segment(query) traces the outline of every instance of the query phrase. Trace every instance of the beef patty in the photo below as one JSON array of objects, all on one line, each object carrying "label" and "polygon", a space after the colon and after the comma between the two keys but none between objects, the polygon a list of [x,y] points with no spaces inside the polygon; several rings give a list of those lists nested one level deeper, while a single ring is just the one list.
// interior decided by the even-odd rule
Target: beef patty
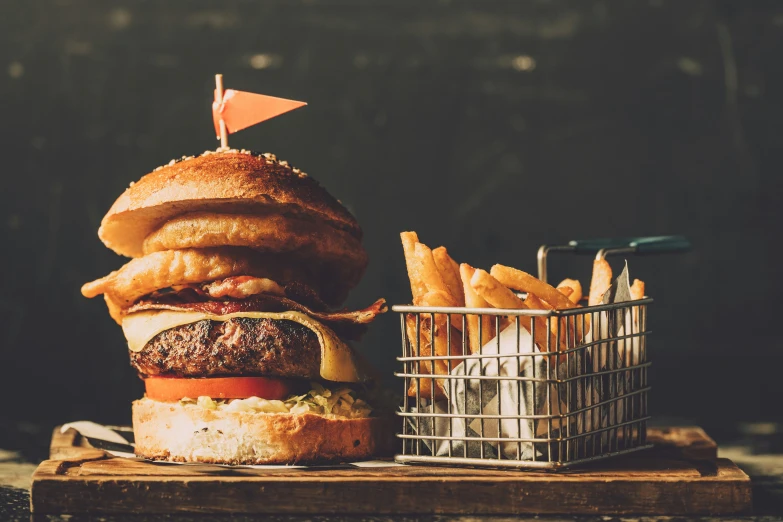
[{"label": "beef patty", "polygon": [[321,347],[314,332],[293,321],[271,319],[233,318],[227,321],[202,320],[170,329],[160,333],[148,342],[140,352],[130,352],[131,365],[143,376],[162,375],[193,377],[236,375],[249,375],[304,378],[319,378],[320,372]]}]

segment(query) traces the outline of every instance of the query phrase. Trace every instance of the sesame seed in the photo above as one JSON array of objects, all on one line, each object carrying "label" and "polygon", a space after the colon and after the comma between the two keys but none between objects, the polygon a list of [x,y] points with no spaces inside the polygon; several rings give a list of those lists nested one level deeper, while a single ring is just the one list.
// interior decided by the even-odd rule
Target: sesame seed
[{"label": "sesame seed", "polygon": [[[251,150],[242,148],[244,149],[223,148],[219,147],[215,150],[208,150],[201,153],[199,157],[203,157],[221,153],[228,154],[242,154],[264,159],[266,165],[273,166],[277,165],[290,169],[292,173],[300,178],[308,177],[308,175],[299,169],[294,167],[284,160],[278,160],[275,154],[269,152],[261,154],[255,153]],[[193,159],[197,156],[187,156],[183,155],[180,159],[171,160],[168,164],[155,168],[154,171],[157,171],[169,166],[172,166],[179,162]]]}]

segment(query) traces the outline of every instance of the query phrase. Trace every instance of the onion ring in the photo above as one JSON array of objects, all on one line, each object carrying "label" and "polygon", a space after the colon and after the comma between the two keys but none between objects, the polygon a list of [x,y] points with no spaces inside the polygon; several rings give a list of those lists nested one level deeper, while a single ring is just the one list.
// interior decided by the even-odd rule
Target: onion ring
[{"label": "onion ring", "polygon": [[329,261],[337,261],[351,265],[352,269],[363,270],[367,263],[367,255],[360,241],[347,232],[332,227],[323,222],[313,221],[277,214],[258,215],[222,214],[195,212],[171,219],[149,234],[143,243],[144,255],[157,251],[190,248],[207,248],[223,246],[246,247],[265,252],[297,252],[301,257]]},{"label": "onion ring", "polygon": [[123,309],[127,308],[140,298],[157,290],[177,285],[206,282],[233,276],[248,275],[267,278],[282,284],[295,281],[312,284],[311,278],[301,270],[295,269],[296,264],[289,262],[281,256],[265,256],[248,249],[236,248],[214,248],[210,249],[190,249],[155,252],[140,258],[133,259],[118,270],[100,279],[84,284],[81,289],[84,296],[90,298],[105,293],[111,309]]}]

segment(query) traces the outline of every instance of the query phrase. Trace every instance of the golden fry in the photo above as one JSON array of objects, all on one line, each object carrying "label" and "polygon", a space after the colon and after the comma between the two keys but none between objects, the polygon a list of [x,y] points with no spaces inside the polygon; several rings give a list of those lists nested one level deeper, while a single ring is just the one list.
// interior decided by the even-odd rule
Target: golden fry
[{"label": "golden fry", "polygon": [[583,292],[581,284],[578,280],[572,279],[565,279],[558,284],[557,289],[565,294],[566,289],[571,289],[571,294],[567,296],[572,303],[577,304],[580,302],[583,296]]},{"label": "golden fry", "polygon": [[[430,328],[429,323],[425,318],[420,319],[418,346],[416,342],[416,318],[410,314],[406,316],[406,327],[408,338],[411,344],[412,355],[416,357],[427,357],[432,356],[432,345],[428,333]],[[434,395],[436,399],[445,398],[443,379],[437,380],[421,377],[412,378],[407,392],[409,396],[416,396],[417,382],[421,388],[420,392],[423,397],[430,397],[433,392],[433,383],[435,383]],[[433,374],[431,360],[411,363],[410,372],[418,374]],[[436,374],[444,374],[448,373],[447,367],[444,361],[436,360],[434,365]]]},{"label": "golden fry", "polygon": [[630,293],[633,300],[643,299],[645,295],[645,283],[641,280],[635,279],[630,289]]},{"label": "golden fry", "polygon": [[442,246],[432,250],[432,253],[435,263],[441,276],[457,306],[465,306],[465,298],[458,265],[449,255],[446,248]]},{"label": "golden fry", "polygon": [[600,260],[595,260],[594,263],[588,302],[590,306],[601,304],[602,297],[611,286],[612,272],[611,266],[609,264],[604,258]]},{"label": "golden fry", "polygon": [[[583,297],[583,291],[581,283],[577,280],[573,279],[566,279],[557,285],[557,289],[567,297],[577,307],[582,307],[579,304]],[[584,323],[577,318],[572,320],[572,326],[575,322],[575,328],[571,328],[572,332],[576,335],[575,339],[578,341],[583,339],[586,334],[589,330],[590,318],[588,315],[585,319]],[[563,319],[567,322],[569,320]]]},{"label": "golden fry", "polygon": [[[448,355],[455,356],[462,355],[462,338],[459,330],[450,326],[446,314],[434,314],[434,325],[430,314],[422,313],[420,321],[420,338],[419,342],[420,356],[437,356],[444,357]],[[422,361],[418,368],[418,373],[424,373],[431,374],[434,366],[434,374],[449,374],[449,369],[457,366],[462,361],[456,360],[448,361],[442,360],[435,360],[433,365],[428,361]],[[433,291],[425,293],[419,300],[419,305],[435,307],[451,306],[451,296],[439,291]],[[408,337],[412,342],[416,337],[414,316],[408,315],[406,322]],[[447,383],[442,379],[436,379],[435,397],[440,399]],[[421,379],[422,393],[430,393],[432,379]],[[407,393],[415,395],[415,382],[412,382]],[[461,321],[458,316],[452,316],[452,323],[458,324],[461,328]]]},{"label": "golden fry", "polygon": [[[469,314],[466,318],[466,324],[471,355],[479,352],[479,348],[494,338],[497,333],[495,330],[495,325],[492,317],[487,315],[481,316],[482,323],[481,328],[481,339],[479,339],[479,316]],[[476,269],[464,263],[459,267],[465,298],[465,306],[469,308],[491,308],[490,304],[476,293],[470,283],[472,277]]]},{"label": "golden fry", "polygon": [[[641,280],[635,279],[630,289],[631,299],[636,300],[643,299],[645,296],[645,283]],[[640,306],[634,306],[632,309],[633,322],[639,327],[639,320]]]},{"label": "golden fry", "polygon": [[449,291],[439,272],[431,251],[427,246],[421,243],[416,243],[414,249],[415,258],[419,264],[421,271],[420,275],[422,281],[426,288],[427,292],[440,292],[447,296],[452,304],[448,306],[456,306],[450,295]]},{"label": "golden fry", "polygon": [[526,309],[524,302],[495,278],[485,271],[480,269],[476,269],[471,279],[471,285],[478,295],[484,299],[494,307],[498,308],[513,309]]},{"label": "golden fry", "polygon": [[404,253],[407,270],[412,292],[412,302],[416,302],[418,298],[425,294],[427,290],[420,275],[421,271],[415,256],[415,246],[418,241],[418,235],[414,232],[403,232],[400,234]]},{"label": "golden fry", "polygon": [[[475,292],[493,306],[497,308],[516,309],[529,309],[527,305],[510,290],[484,270],[477,269],[471,279],[471,285]],[[552,335],[549,344],[547,338],[546,319],[542,317],[534,318],[536,324],[534,337],[536,343],[543,352],[551,347],[557,347],[556,338]],[[529,332],[533,331],[531,316],[519,316],[519,324]]]},{"label": "golden fry", "polygon": [[527,297],[524,301],[528,308],[532,309],[545,310],[549,310],[553,309],[552,306],[538,298],[535,294],[529,293]]},{"label": "golden fry", "polygon": [[566,309],[573,308],[574,304],[564,295],[555,288],[527,273],[507,266],[497,264],[492,267],[490,274],[502,284],[508,287],[518,291],[531,293],[550,304],[555,309]]},{"label": "golden fry", "polygon": [[[438,307],[444,307],[453,306],[450,294],[440,291],[429,291],[419,298],[417,305],[419,306]],[[442,313],[437,315],[443,315]]]},{"label": "golden fry", "polygon": [[[538,298],[535,294],[529,293],[524,302],[530,309],[551,310],[554,309],[550,304]],[[551,333],[556,339],[561,323],[564,327],[568,323],[568,319],[564,317],[559,319],[556,317],[550,317]],[[568,296],[571,292],[571,288],[565,288],[564,295]],[[577,325],[576,329],[581,336],[581,325]],[[573,341],[574,329],[572,325],[569,330],[571,333]],[[561,339],[561,346],[567,340]]]},{"label": "golden fry", "polygon": [[[420,298],[416,304],[419,306],[438,307],[451,307],[455,306],[452,299],[451,295],[440,291],[430,291]],[[451,315],[451,323],[453,327],[460,331],[462,330],[462,323],[459,315]],[[436,314],[436,319],[446,321],[447,316],[443,314]]]},{"label": "golden fry", "polygon": [[573,288],[567,287],[557,287],[558,291],[571,300],[570,297],[574,292]]}]

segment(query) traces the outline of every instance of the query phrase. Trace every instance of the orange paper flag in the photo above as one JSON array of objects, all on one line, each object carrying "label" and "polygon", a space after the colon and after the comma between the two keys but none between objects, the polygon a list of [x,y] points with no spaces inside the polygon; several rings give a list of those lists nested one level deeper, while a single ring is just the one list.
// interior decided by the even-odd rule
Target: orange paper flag
[{"label": "orange paper flag", "polygon": [[236,132],[261,122],[306,105],[305,102],[291,100],[230,89],[226,89],[223,94],[222,102],[218,102],[217,90],[215,93],[215,100],[213,104],[213,119],[217,136],[220,137],[220,119],[224,121],[229,134]]}]

